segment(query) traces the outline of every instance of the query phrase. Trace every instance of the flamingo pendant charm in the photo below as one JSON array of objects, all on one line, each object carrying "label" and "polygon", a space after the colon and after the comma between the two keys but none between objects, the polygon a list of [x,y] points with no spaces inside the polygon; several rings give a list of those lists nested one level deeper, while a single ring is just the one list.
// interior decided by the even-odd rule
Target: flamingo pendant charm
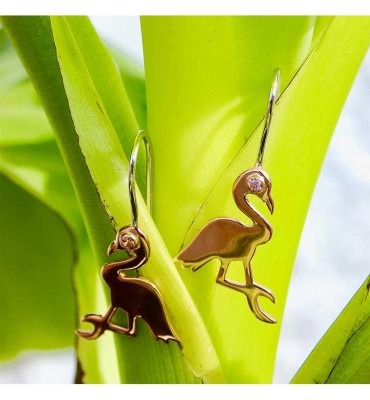
[{"label": "flamingo pendant charm", "polygon": [[[89,322],[94,325],[94,329],[89,331],[78,329],[76,332],[79,336],[90,340],[99,338],[106,330],[131,336],[135,336],[136,332],[136,326],[135,321],[139,316],[143,319],[156,339],[160,339],[166,342],[170,340],[178,341],[174,333],[166,314],[162,298],[156,287],[149,281],[141,277],[129,277],[123,272],[126,270],[138,269],[144,265],[148,260],[150,250],[149,243],[145,235],[138,227],[132,226],[128,226],[123,228],[117,233],[115,241],[112,242],[108,249],[108,256],[115,251],[126,250],[130,255],[129,259],[105,264],[102,269],[102,278],[110,288],[111,303],[104,315],[92,314],[85,315],[81,320],[83,322]],[[127,314],[128,327],[123,327],[111,322],[112,317],[118,308],[123,309]]]},{"label": "flamingo pendant charm", "polygon": [[[229,218],[216,218],[207,223],[185,249],[181,251],[176,260],[181,262],[184,267],[190,268],[195,271],[213,259],[218,259],[221,263],[216,282],[224,286],[242,293],[246,296],[251,311],[259,320],[269,323],[276,323],[275,319],[262,310],[258,301],[258,296],[263,296],[275,303],[275,297],[270,290],[254,282],[252,271],[251,262],[258,246],[265,244],[272,238],[272,228],[270,224],[249,202],[247,195],[255,195],[266,204],[271,214],[273,213],[274,205],[271,195],[271,180],[267,174],[262,168],[263,157],[267,136],[270,128],[273,110],[280,87],[280,71],[277,70],[274,74],[257,161],[253,168],[244,172],[235,180],[232,191],[235,203],[240,210],[252,220],[253,224],[248,226],[237,220]],[[232,261],[243,261],[245,273],[245,283],[239,283],[227,279],[226,275]]]},{"label": "flamingo pendant charm", "polygon": [[[171,340],[179,342],[169,321],[161,295],[153,283],[139,276],[135,277],[128,277],[123,271],[132,270],[137,270],[146,264],[149,258],[150,252],[149,240],[138,225],[138,210],[135,187],[135,173],[136,163],[140,142],[144,141],[146,150],[147,166],[147,201],[148,209],[151,210],[152,181],[152,155],[149,137],[143,131],[139,131],[133,145],[130,158],[128,174],[128,189],[132,212],[132,224],[122,228],[117,232],[115,240],[111,243],[108,249],[108,256],[117,251],[126,251],[130,257],[126,260],[107,263],[102,268],[102,277],[110,289],[111,303],[104,315],[92,314],[85,315],[81,321],[93,323],[94,327],[92,331],[78,329],[75,333],[86,339],[97,339],[107,330],[135,337],[136,331],[136,320],[139,316],[145,321],[155,338],[167,342]],[[128,327],[123,327],[111,322],[113,315],[119,307],[127,313]]]},{"label": "flamingo pendant charm", "polygon": [[[272,227],[268,222],[250,203],[247,198],[247,194],[253,194],[265,202],[270,212],[273,213],[273,201],[271,195],[271,182],[268,176],[257,164],[253,169],[244,172],[234,181],[233,192],[234,200],[239,209],[253,221],[253,226],[248,226],[235,219],[227,218],[217,218],[212,220],[204,226],[190,244],[176,257],[186,268],[191,267],[194,272],[214,258],[220,259],[221,264],[216,282],[222,285],[242,293],[246,296],[250,309],[257,318],[264,322],[275,323],[274,319],[261,309],[258,302],[258,297],[263,296],[275,303],[275,298],[270,290],[254,282],[251,265],[251,261],[255,253],[257,246],[267,243],[272,237]],[[245,269],[245,285],[226,279],[227,271],[232,261],[242,261]]]}]

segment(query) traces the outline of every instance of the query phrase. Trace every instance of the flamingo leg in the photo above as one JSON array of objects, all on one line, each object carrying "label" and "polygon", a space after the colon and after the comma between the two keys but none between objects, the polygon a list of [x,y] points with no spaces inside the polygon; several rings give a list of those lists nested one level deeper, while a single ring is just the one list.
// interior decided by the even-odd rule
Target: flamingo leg
[{"label": "flamingo leg", "polygon": [[227,270],[230,262],[227,262],[223,260],[221,260],[221,264],[218,275],[216,279],[216,282],[224,286],[233,288],[233,282],[227,280],[226,277]]},{"label": "flamingo leg", "polygon": [[251,276],[250,276],[246,270],[246,285],[233,281],[226,279],[226,276],[229,265],[231,261],[221,260],[221,264],[218,275],[216,281],[217,283],[235,290],[243,292],[243,291],[246,287],[253,286],[253,280]]},{"label": "flamingo leg", "polygon": [[136,328],[135,323],[135,317],[131,316],[128,312],[127,314],[128,322],[128,328],[125,328],[121,326],[108,322],[108,327],[106,328],[117,333],[121,333],[122,334],[131,336],[135,336],[135,332]]},{"label": "flamingo leg", "polygon": [[251,310],[254,315],[260,320],[267,323],[276,323],[276,320],[269,315],[264,311],[261,308],[258,301],[258,297],[261,296],[265,297],[269,299],[275,304],[275,298],[273,294],[269,289],[262,286],[253,282],[252,270],[249,261],[244,261],[245,271],[246,284],[242,284],[232,281],[227,280],[226,277],[227,270],[229,266],[230,261],[221,260],[221,264],[218,276],[217,277],[216,282],[222,285],[243,293],[247,298],[248,303]]},{"label": "flamingo leg", "polygon": [[90,331],[78,329],[76,332],[80,337],[91,340],[96,339],[102,335],[105,330],[110,330],[114,332],[126,335],[133,336],[135,335],[135,318],[132,318],[128,313],[128,329],[110,322],[113,315],[117,308],[110,305],[107,311],[104,315],[90,314],[84,316],[81,321],[84,322],[91,322],[94,326],[93,330]]},{"label": "flamingo leg", "polygon": [[229,288],[239,291],[240,291],[246,286],[236,282],[226,279],[226,275],[229,265],[231,261],[221,260],[221,264],[218,275],[216,281],[218,283]]},{"label": "flamingo leg", "polygon": [[264,322],[271,323],[276,323],[276,320],[262,310],[260,306],[258,301],[258,297],[261,296],[265,297],[275,303],[275,297],[269,289],[262,286],[254,282],[250,262],[250,260],[244,261],[245,270],[246,284],[240,291],[246,295],[249,306],[254,315],[259,319]]}]

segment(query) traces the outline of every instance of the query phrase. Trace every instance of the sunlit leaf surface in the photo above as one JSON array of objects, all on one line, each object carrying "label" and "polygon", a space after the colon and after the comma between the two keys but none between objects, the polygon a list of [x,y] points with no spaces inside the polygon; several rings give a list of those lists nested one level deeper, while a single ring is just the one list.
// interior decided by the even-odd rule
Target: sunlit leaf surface
[{"label": "sunlit leaf surface", "polygon": [[[178,253],[183,243],[187,244],[207,222],[216,217],[225,216],[247,221],[234,204],[231,191],[233,183],[238,174],[255,165],[263,124],[254,129],[264,114],[273,69],[279,65],[283,78],[283,93],[277,105],[266,149],[264,167],[273,181],[272,194],[276,204],[273,217],[256,201],[252,202],[267,216],[275,229],[271,242],[259,248],[252,262],[255,281],[272,289],[276,296],[276,306],[266,300],[261,301],[262,307],[281,322],[295,254],[312,192],[334,127],[353,80],[368,47],[369,24],[367,19],[338,17],[317,28],[322,34],[312,47],[311,41],[314,24],[312,20],[240,18],[158,18],[144,17],[142,21],[148,98],[148,125],[157,154],[156,179],[155,220],[173,256]],[[216,348],[228,382],[271,382],[281,323],[273,326],[259,322],[250,312],[244,296],[214,283],[219,267],[215,261],[195,273],[179,268],[182,277],[204,319]],[[260,34],[273,38],[270,49],[256,49],[252,46],[260,41]],[[242,266],[232,266],[228,278],[243,282]],[[283,54],[278,51],[283,42],[285,47]]]}]

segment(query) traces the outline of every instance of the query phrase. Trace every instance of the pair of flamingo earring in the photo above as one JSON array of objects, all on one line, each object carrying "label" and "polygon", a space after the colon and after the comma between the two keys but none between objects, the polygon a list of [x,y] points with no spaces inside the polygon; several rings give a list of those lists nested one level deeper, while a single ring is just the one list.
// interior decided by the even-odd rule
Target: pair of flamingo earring
[{"label": "pair of flamingo earring", "polygon": [[[253,221],[253,226],[248,226],[237,220],[229,218],[216,218],[205,225],[190,243],[176,258],[185,267],[190,267],[195,271],[216,257],[221,263],[216,282],[245,295],[252,313],[262,322],[275,323],[274,319],[262,310],[258,302],[258,297],[263,296],[275,303],[275,297],[270,290],[254,282],[251,263],[257,247],[268,242],[272,235],[272,228],[268,221],[251,205],[246,196],[250,194],[255,195],[266,204],[271,214],[274,208],[271,193],[271,180],[262,167],[265,146],[271,123],[273,111],[280,85],[280,71],[274,77],[269,99],[263,132],[257,160],[254,167],[242,173],[235,181],[232,190],[235,202],[239,209]],[[148,208],[151,209],[152,169],[152,157],[150,141],[143,131],[139,131],[134,141],[129,164],[128,185],[132,214],[132,222],[118,231],[115,239],[108,248],[108,256],[117,251],[127,251],[130,257],[126,260],[107,263],[102,268],[102,277],[110,289],[111,303],[104,315],[86,314],[81,321],[93,323],[94,328],[90,331],[79,329],[75,333],[86,339],[97,339],[107,330],[135,337],[136,329],[136,320],[139,316],[145,321],[156,339],[178,341],[167,315],[161,295],[153,283],[139,276],[135,277],[128,277],[124,271],[137,270],[147,263],[150,253],[150,245],[147,237],[138,225],[138,211],[135,188],[135,168],[140,142],[144,141],[146,150],[147,166],[147,198]],[[242,261],[245,269],[245,283],[232,282],[225,277],[232,261]],[[112,317],[119,307],[127,313],[128,327],[123,327],[112,322]]]},{"label": "pair of flamingo earring", "polygon": [[[150,255],[150,244],[148,238],[138,225],[138,210],[135,187],[135,179],[136,161],[141,140],[145,143],[147,163],[147,206],[151,210],[152,183],[153,179],[152,156],[150,141],[143,131],[139,131],[135,139],[130,156],[128,176],[128,187],[132,213],[132,219],[131,224],[122,228],[117,232],[115,240],[108,246],[108,256],[117,251],[126,251],[130,257],[122,261],[111,262],[104,265],[101,271],[102,278],[109,287],[111,302],[104,315],[88,314],[83,317],[81,321],[92,323],[94,328],[90,331],[79,329],[76,332],[79,336],[90,340],[98,338],[107,330],[130,336],[136,336],[136,320],[139,316],[144,320],[155,338],[167,342],[171,340],[178,342],[176,335],[167,315],[161,295],[154,284],[140,276],[130,277],[124,273],[129,270],[137,270],[146,264]],[[128,326],[124,327],[112,322],[112,318],[118,307],[126,312]]]}]

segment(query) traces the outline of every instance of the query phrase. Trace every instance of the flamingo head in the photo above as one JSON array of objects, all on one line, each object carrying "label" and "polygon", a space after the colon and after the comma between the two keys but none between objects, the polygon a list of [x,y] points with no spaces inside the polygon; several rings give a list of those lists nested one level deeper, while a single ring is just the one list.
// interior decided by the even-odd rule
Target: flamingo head
[{"label": "flamingo head", "polygon": [[263,170],[259,168],[254,169],[250,170],[245,174],[245,180],[247,188],[246,194],[252,194],[256,196],[262,200],[267,206],[272,215],[274,208],[274,203],[271,194],[271,181],[268,175]]},{"label": "flamingo head", "polygon": [[125,250],[125,251],[134,252],[141,247],[141,237],[140,233],[136,227],[130,225],[122,228],[118,231],[115,239],[110,245],[108,249],[108,255],[111,255],[113,252]]}]

